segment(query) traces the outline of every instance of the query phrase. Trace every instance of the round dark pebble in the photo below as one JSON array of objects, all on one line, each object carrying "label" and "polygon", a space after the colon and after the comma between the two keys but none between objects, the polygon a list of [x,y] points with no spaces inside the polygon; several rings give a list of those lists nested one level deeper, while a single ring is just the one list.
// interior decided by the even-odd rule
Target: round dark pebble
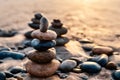
[{"label": "round dark pebble", "polygon": [[7,71],[4,72],[6,76],[6,78],[9,78],[14,77],[14,74],[11,73]]},{"label": "round dark pebble", "polygon": [[35,24],[40,24],[40,20],[33,18],[30,20]]},{"label": "round dark pebble", "polygon": [[44,17],[42,17],[40,21],[40,31],[44,33],[45,32],[47,31],[48,27],[48,20]]},{"label": "round dark pebble", "polygon": [[39,24],[29,23],[28,24],[29,26],[34,29],[39,29]]},{"label": "round dark pebble", "polygon": [[63,46],[70,41],[69,40],[69,39],[65,37],[57,37],[59,38],[55,39],[56,43],[56,46]]},{"label": "round dark pebble", "polygon": [[26,69],[25,71],[22,67],[16,66],[15,67],[11,67],[11,68],[7,70],[13,74],[22,73],[26,73]]},{"label": "round dark pebble", "polygon": [[37,13],[34,15],[36,19],[40,20],[42,18],[42,14],[38,13]]},{"label": "round dark pebble", "polygon": [[6,51],[1,51],[0,54],[0,59],[9,58],[10,57],[14,59],[24,59],[25,58],[25,54],[16,52]]},{"label": "round dark pebble", "polygon": [[0,72],[0,80],[6,80],[6,76],[4,72]]},{"label": "round dark pebble", "polygon": [[73,60],[64,60],[60,65],[59,69],[63,72],[69,72],[74,68],[77,66],[77,62]]},{"label": "round dark pebble", "polygon": [[108,62],[108,56],[106,54],[102,54],[102,55],[91,58],[88,59],[88,61],[91,61],[96,62],[102,66],[103,67],[105,67]]},{"label": "round dark pebble", "polygon": [[116,80],[120,80],[120,70],[117,70],[112,73],[112,77]]},{"label": "round dark pebble", "polygon": [[91,51],[95,45],[93,44],[83,44],[82,47],[85,51]]},{"label": "round dark pebble", "polygon": [[63,27],[61,28],[55,28],[51,26],[50,28],[49,26],[49,30],[52,30],[56,32],[58,37],[59,36],[66,34],[68,31],[67,29]]},{"label": "round dark pebble", "polygon": [[117,64],[115,62],[111,61],[107,63],[109,64],[106,65],[106,68],[112,70],[116,70],[117,68]]},{"label": "round dark pebble", "polygon": [[31,33],[34,31],[32,30],[33,31],[29,31],[24,34],[24,36],[28,39],[32,39]]},{"label": "round dark pebble", "polygon": [[82,71],[89,73],[93,74],[91,73],[97,73],[101,71],[101,66],[98,64],[94,62],[84,62],[80,65],[80,69],[82,69]]},{"label": "round dark pebble", "polygon": [[85,39],[80,39],[79,42],[82,43],[93,43],[93,40],[89,40],[91,39],[83,38]]},{"label": "round dark pebble", "polygon": [[33,39],[31,42],[31,46],[35,49],[39,51],[44,51],[55,46],[56,44],[56,42],[54,40],[50,41],[41,41],[38,39]]},{"label": "round dark pebble", "polygon": [[52,27],[57,28],[62,28],[63,25],[59,19],[54,19],[52,23],[51,22],[52,26]]}]

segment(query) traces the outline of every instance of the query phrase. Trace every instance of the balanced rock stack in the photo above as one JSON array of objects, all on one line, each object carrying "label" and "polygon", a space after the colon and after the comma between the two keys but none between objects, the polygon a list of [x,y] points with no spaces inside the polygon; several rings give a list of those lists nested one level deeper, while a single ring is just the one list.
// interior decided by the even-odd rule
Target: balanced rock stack
[{"label": "balanced rock stack", "polygon": [[[35,29],[33,30],[39,29],[40,21],[40,20],[42,17],[43,16],[39,13],[37,13],[33,16],[35,17],[31,19],[32,23],[28,23],[28,26],[33,29]],[[32,30],[30,31],[29,31],[24,34],[26,38],[31,39],[32,38],[31,33],[34,31]]]},{"label": "balanced rock stack", "polygon": [[55,49],[51,47],[53,47],[57,44],[56,43],[54,40],[57,36],[57,35],[54,31],[48,30],[47,31],[48,26],[48,22],[46,18],[42,17],[40,21],[41,25],[40,23],[40,29],[33,31],[31,34],[32,37],[36,39],[33,39],[31,42],[32,47],[36,50],[34,50],[30,51],[27,55],[27,57],[31,60],[29,61],[25,64],[25,65],[27,72],[33,76],[40,77],[48,77],[54,74],[59,67],[60,63],[59,61],[55,59],[56,56]]},{"label": "balanced rock stack", "polygon": [[63,46],[70,41],[69,40],[67,37],[65,37],[61,36],[65,34],[69,31],[64,27],[63,26],[63,25],[59,19],[54,19],[52,23],[51,22],[52,25],[48,28],[51,30],[55,31],[57,34],[57,38],[55,39],[57,47],[58,46]]}]

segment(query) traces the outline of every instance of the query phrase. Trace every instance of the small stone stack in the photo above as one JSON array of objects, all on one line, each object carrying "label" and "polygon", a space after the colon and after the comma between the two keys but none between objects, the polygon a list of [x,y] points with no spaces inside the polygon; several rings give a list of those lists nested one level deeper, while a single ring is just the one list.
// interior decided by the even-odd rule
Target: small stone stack
[{"label": "small stone stack", "polygon": [[56,41],[56,45],[59,46],[63,46],[70,41],[69,40],[67,37],[65,37],[61,36],[65,34],[69,31],[64,27],[63,26],[63,25],[59,19],[54,19],[52,23],[51,22],[52,25],[48,28],[51,30],[55,31],[57,34],[57,38],[55,39]]},{"label": "small stone stack", "polygon": [[[37,13],[33,16],[35,17],[30,20],[33,22],[29,23],[28,22],[28,26],[33,29],[35,29],[33,30],[39,29],[40,21],[40,20],[42,17],[43,16],[39,13]],[[34,31],[32,30],[30,31],[29,31],[24,34],[26,38],[31,39],[32,38],[31,33]]]},{"label": "small stone stack", "polygon": [[32,37],[36,39],[33,39],[31,42],[32,47],[36,50],[34,50],[30,51],[27,55],[27,57],[32,61],[28,61],[25,66],[28,73],[32,75],[33,76],[40,77],[44,78],[42,77],[48,77],[54,74],[59,67],[60,63],[59,61],[55,59],[56,55],[55,49],[51,47],[53,47],[57,44],[56,43],[54,40],[57,36],[57,35],[54,31],[48,30],[47,31],[48,27],[48,22],[46,18],[42,17],[40,21],[41,25],[40,23],[40,29],[33,31],[31,34]]}]

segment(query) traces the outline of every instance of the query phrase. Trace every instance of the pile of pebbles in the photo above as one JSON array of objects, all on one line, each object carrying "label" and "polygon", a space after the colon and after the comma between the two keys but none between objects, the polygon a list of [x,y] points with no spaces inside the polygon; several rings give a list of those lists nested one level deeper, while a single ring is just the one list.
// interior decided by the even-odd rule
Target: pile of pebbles
[{"label": "pile of pebbles", "polygon": [[49,30],[52,30],[56,32],[57,36],[56,40],[55,38],[56,44],[56,46],[63,46],[70,41],[69,40],[67,37],[65,37],[61,36],[65,34],[69,31],[64,27],[63,26],[63,25],[59,19],[54,19],[52,23],[50,24],[52,24],[49,28]]},{"label": "pile of pebbles", "polygon": [[56,55],[55,49],[53,48],[56,44],[57,43],[53,40],[57,37],[57,35],[54,31],[48,30],[47,31],[48,27],[48,22],[46,18],[44,17],[42,17],[40,21],[40,25],[39,29],[36,30],[31,33],[31,36],[36,39],[34,39],[31,41],[31,45],[35,50],[30,51],[27,55],[27,56],[30,60],[25,64],[25,69],[26,67],[27,72],[33,76],[42,78],[43,77],[48,77],[54,74],[59,67],[60,63],[59,61],[55,59]]},{"label": "pile of pebbles", "polygon": [[43,16],[41,15],[43,14],[37,13],[33,16],[35,17],[31,19],[31,23],[28,23],[28,26],[33,29],[33,30],[27,32],[23,35],[28,39],[32,39],[31,33],[35,30],[38,29],[39,29],[40,21],[40,20]]}]

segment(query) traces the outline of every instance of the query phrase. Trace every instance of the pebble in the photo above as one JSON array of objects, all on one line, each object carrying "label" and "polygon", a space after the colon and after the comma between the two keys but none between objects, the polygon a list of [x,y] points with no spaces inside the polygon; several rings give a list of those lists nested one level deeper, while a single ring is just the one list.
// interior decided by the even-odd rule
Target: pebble
[{"label": "pebble", "polygon": [[91,39],[83,38],[85,39],[80,39],[79,42],[82,43],[93,43],[93,40],[89,40]]},{"label": "pebble", "polygon": [[61,28],[59,28],[49,27],[49,30],[52,30],[56,32],[57,36],[60,36],[65,34],[69,31],[67,29],[63,27]]},{"label": "pebble", "polygon": [[120,70],[117,70],[112,73],[112,77],[116,80],[120,80]]},{"label": "pebble", "polygon": [[15,36],[18,32],[15,30],[11,30],[7,31],[3,30],[0,29],[0,37],[11,37]]},{"label": "pebble", "polygon": [[52,24],[51,27],[58,28],[62,28],[63,25],[59,19],[54,19],[52,23],[50,24]]},{"label": "pebble", "polygon": [[107,63],[109,64],[106,65],[106,68],[112,70],[116,70],[117,68],[117,64],[115,62],[111,61]]},{"label": "pebble", "polygon": [[42,18],[42,14],[38,13],[37,13],[33,16],[37,19],[40,20]]},{"label": "pebble", "polygon": [[68,72],[73,71],[71,70],[77,66],[77,62],[73,60],[64,60],[60,65],[59,69],[63,72]]},{"label": "pebble", "polygon": [[94,62],[84,62],[80,65],[80,69],[82,69],[82,71],[89,73],[93,74],[91,73],[97,73],[101,71],[101,66],[98,64]]},{"label": "pebble", "polygon": [[47,31],[48,27],[48,20],[44,17],[42,17],[40,21],[40,31],[44,33]]},{"label": "pebble", "polygon": [[74,68],[72,71],[76,73],[81,73],[83,71],[79,68]]},{"label": "pebble", "polygon": [[18,66],[16,66],[9,68],[8,71],[13,74],[22,73],[26,73],[26,69],[25,71],[22,67]]},{"label": "pebble", "polygon": [[0,80],[6,80],[6,77],[4,72],[0,72]]},{"label": "pebble", "polygon": [[24,36],[28,39],[32,39],[31,33],[34,31],[32,30],[33,31],[29,31],[24,34]]},{"label": "pebble", "polygon": [[59,37],[55,39],[56,43],[56,46],[63,46],[70,41],[69,40],[67,37]]},{"label": "pebble", "polygon": [[85,51],[92,51],[92,50],[95,45],[96,44],[83,44],[82,47]]},{"label": "pebble", "polygon": [[108,62],[108,56],[106,54],[102,54],[99,56],[93,57],[88,59],[88,61],[91,61],[96,62],[102,66],[103,67],[105,67]]},{"label": "pebble", "polygon": [[46,31],[48,32],[44,32],[44,33],[39,30],[36,30],[32,32],[31,36],[34,38],[36,38],[40,40],[52,40],[56,39],[57,35],[54,31],[48,30]]},{"label": "pebble", "polygon": [[25,67],[28,73],[34,76],[39,77],[48,77],[52,75],[56,72],[59,67],[60,63],[58,60],[53,59],[51,62],[51,63],[42,64],[38,64],[30,61],[29,62],[25,64]]},{"label": "pebble", "polygon": [[31,42],[31,46],[35,49],[39,51],[44,51],[55,46],[56,44],[56,42],[54,40],[50,41],[41,41],[37,39],[33,39]]},{"label": "pebble", "polygon": [[28,22],[28,26],[34,29],[39,29],[39,24],[29,23]]},{"label": "pebble", "polygon": [[51,49],[48,50],[39,52],[40,51],[33,50],[28,53],[27,56],[30,60],[35,62],[38,63],[47,63],[52,62],[50,61],[56,57],[56,55],[55,50]]},{"label": "pebble", "polygon": [[4,72],[6,76],[6,78],[9,78],[14,77],[14,74],[11,73],[7,71]]},{"label": "pebble", "polygon": [[95,46],[92,51],[94,54],[99,54],[97,55],[101,54],[105,54],[110,55],[113,53],[113,49],[109,47],[99,46]]},{"label": "pebble", "polygon": [[32,18],[31,21],[35,24],[40,24],[40,20],[36,19],[37,18]]},{"label": "pebble", "polygon": [[14,59],[24,59],[25,58],[25,54],[17,52],[7,51],[1,51],[0,54],[0,59],[9,58],[10,57]]}]

